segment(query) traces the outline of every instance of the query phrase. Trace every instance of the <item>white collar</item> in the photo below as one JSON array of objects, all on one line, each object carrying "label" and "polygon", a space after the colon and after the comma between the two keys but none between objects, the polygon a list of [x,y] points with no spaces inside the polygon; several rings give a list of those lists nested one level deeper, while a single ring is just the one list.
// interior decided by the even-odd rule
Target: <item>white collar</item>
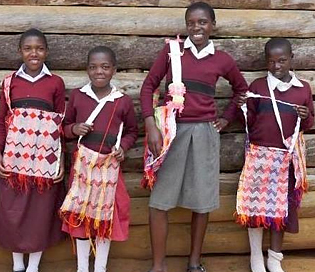
[{"label": "white collar", "polygon": [[277,88],[280,92],[284,92],[286,91],[293,86],[298,87],[302,87],[304,86],[301,82],[292,71],[289,71],[290,74],[292,78],[291,78],[290,82],[284,82],[273,76],[271,72],[268,71],[267,80],[269,89],[273,91],[274,90]]},{"label": "white collar", "polygon": [[111,91],[109,94],[101,99],[98,99],[98,98],[94,92],[91,87],[91,82],[90,82],[84,86],[79,90],[84,93],[99,103],[103,101],[104,100],[113,102],[114,100],[123,96],[123,93],[119,92],[115,86],[111,85],[112,90]]},{"label": "white collar", "polygon": [[214,45],[212,40],[209,40],[209,44],[199,52],[198,52],[196,47],[190,39],[191,38],[187,37],[184,43],[184,48],[190,48],[192,52],[198,60],[210,54],[214,55],[215,51]]},{"label": "white collar", "polygon": [[31,82],[35,82],[41,78],[46,75],[52,76],[51,72],[49,70],[45,64],[44,63],[41,71],[37,76],[33,77],[26,73],[25,70],[25,63],[24,63],[20,66],[19,70],[15,73],[15,76],[19,76]]}]

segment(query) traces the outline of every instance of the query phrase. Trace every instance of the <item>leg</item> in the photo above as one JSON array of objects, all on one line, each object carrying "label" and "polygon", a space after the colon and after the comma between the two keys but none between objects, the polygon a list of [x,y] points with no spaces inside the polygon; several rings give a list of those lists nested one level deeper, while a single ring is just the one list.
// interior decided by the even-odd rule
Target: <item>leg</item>
[{"label": "leg", "polygon": [[91,245],[89,239],[76,239],[77,253],[77,272],[89,272],[89,263],[90,247]]},{"label": "leg", "polygon": [[165,260],[166,250],[166,246],[168,230],[168,211],[159,210],[154,208],[149,208],[149,219],[150,229],[151,243],[153,258],[153,263],[152,272],[166,272],[166,265]]},{"label": "leg", "polygon": [[206,230],[208,221],[209,213],[199,213],[193,212],[192,214],[191,227],[191,250],[189,260],[189,266],[192,267],[198,267],[200,264],[200,260],[202,248],[203,243]]},{"label": "leg", "polygon": [[28,266],[26,272],[38,272],[38,268],[42,254],[42,252],[33,252],[35,253],[30,253],[29,256],[29,261]]},{"label": "leg", "polygon": [[284,271],[281,266],[281,262],[283,259],[283,255],[281,252],[283,237],[284,233],[283,231],[279,231],[271,230],[271,249],[268,250],[268,255],[267,266],[270,272],[284,272]]},{"label": "leg", "polygon": [[96,252],[95,261],[94,272],[106,272],[108,257],[110,246],[110,240],[106,239],[105,240],[101,240],[97,239],[96,242]]},{"label": "leg", "polygon": [[13,271],[19,272],[20,271],[25,271],[24,258],[24,254],[22,253],[17,253],[13,252],[12,254],[13,260]]},{"label": "leg", "polygon": [[250,261],[251,271],[254,272],[266,272],[264,263],[264,259],[262,251],[262,250],[263,228],[248,228],[248,232],[250,247],[251,252]]}]

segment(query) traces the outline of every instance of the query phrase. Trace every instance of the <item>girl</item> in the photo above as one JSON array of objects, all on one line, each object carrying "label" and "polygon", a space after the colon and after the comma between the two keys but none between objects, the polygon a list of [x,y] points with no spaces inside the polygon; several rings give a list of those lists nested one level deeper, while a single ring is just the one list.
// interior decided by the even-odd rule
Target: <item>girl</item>
[{"label": "girl", "polygon": [[[172,105],[183,100],[183,94],[186,90],[184,97],[184,103],[179,103],[179,113],[176,117],[176,135],[161,167],[157,173],[157,180],[153,188],[150,199],[150,217],[151,239],[153,258],[152,272],[167,272],[165,260],[166,242],[168,229],[167,214],[168,210],[178,206],[193,210],[191,226],[191,250],[187,270],[189,272],[206,271],[200,263],[201,251],[208,220],[208,213],[219,207],[219,153],[220,139],[218,131],[222,130],[234,117],[237,110],[236,104],[238,95],[247,91],[248,87],[235,62],[227,53],[215,49],[213,43],[209,38],[215,26],[215,17],[214,10],[207,3],[197,2],[188,7],[185,17],[188,36],[184,43],[179,42],[180,52],[171,53],[171,61],[169,60],[170,46],[166,45],[157,58],[143,84],[141,91],[141,105],[146,127],[149,148],[154,157],[159,157],[162,147],[162,138],[155,122],[153,107],[153,93],[159,85],[165,75],[169,91],[165,96],[164,105]],[[216,82],[220,76],[228,80],[232,86],[234,93],[233,99],[221,118],[218,118],[216,104],[214,99]],[[172,101],[174,85],[170,85],[171,79],[179,88],[181,94],[178,98],[178,88]],[[178,62],[175,58],[182,54]],[[181,78],[185,88],[179,82]],[[173,56],[176,63],[173,62]]]},{"label": "girl", "polygon": [[[283,257],[281,250],[284,231],[298,233],[298,220],[297,209],[300,205],[302,194],[306,189],[305,146],[302,133],[298,131],[304,131],[312,127],[314,120],[312,93],[308,83],[297,78],[294,73],[290,71],[293,56],[290,42],[283,38],[273,38],[265,44],[265,54],[268,73],[267,77],[256,79],[250,86],[249,98],[244,109],[247,121],[250,145],[246,153],[246,161],[241,175],[237,197],[237,218],[239,223],[248,227],[249,240],[251,251],[251,268],[253,272],[266,272],[262,251],[263,228],[270,229],[271,235],[271,244],[268,253],[267,267],[270,272],[283,272],[281,265]],[[240,105],[244,102],[245,96],[239,98]]]},{"label": "girl", "polygon": [[25,271],[23,259],[23,253],[30,253],[28,266],[25,272],[37,272],[42,253],[45,249],[61,240],[64,236],[61,231],[61,223],[57,212],[62,202],[64,195],[64,186],[62,181],[64,174],[64,164],[61,152],[61,126],[65,105],[65,87],[61,78],[50,73],[44,62],[48,53],[48,48],[46,38],[43,33],[36,29],[30,29],[22,34],[19,44],[19,51],[24,62],[18,71],[6,77],[3,82],[0,105],[0,175],[1,179],[0,184],[0,245],[13,252],[13,271]]},{"label": "girl", "polygon": [[114,53],[110,48],[103,46],[97,46],[88,53],[88,61],[87,72],[91,82],[80,89],[73,90],[67,108],[65,120],[65,137],[78,140],[78,147],[75,153],[70,178],[71,187],[61,209],[64,221],[63,230],[76,238],[78,265],[78,272],[89,272],[90,238],[96,238],[95,272],[105,272],[109,250],[111,240],[120,241],[126,240],[128,236],[129,216],[129,197],[125,187],[123,177],[118,164],[124,160],[124,154],[134,143],[137,137],[137,128],[133,104],[130,98],[117,90],[110,82],[112,77],[116,72],[116,58]]}]

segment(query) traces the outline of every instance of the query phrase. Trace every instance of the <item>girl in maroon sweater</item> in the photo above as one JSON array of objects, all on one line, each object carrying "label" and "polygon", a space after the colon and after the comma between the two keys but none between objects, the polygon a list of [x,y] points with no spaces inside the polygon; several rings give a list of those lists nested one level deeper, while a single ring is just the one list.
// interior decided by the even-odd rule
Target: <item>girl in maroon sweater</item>
[{"label": "girl in maroon sweater", "polygon": [[65,106],[65,87],[61,78],[52,74],[44,64],[48,51],[46,38],[38,29],[30,29],[22,34],[19,45],[19,50],[24,63],[17,72],[5,78],[2,88],[0,107],[0,231],[0,246],[13,252],[13,271],[26,271],[23,259],[23,253],[30,253],[27,272],[37,272],[42,253],[45,249],[61,240],[64,236],[61,230],[61,221],[58,215],[58,211],[64,198],[64,185],[62,181],[64,174],[64,166],[60,140],[62,122]]},{"label": "girl in maroon sweater", "polygon": [[[297,209],[300,203],[302,194],[306,187],[305,152],[301,157],[297,153],[304,150],[300,147],[303,142],[302,133],[298,136],[297,141],[291,153],[287,151],[289,145],[285,141],[298,131],[298,125],[300,121],[300,131],[304,131],[312,127],[314,120],[314,112],[312,94],[309,84],[297,78],[294,73],[290,71],[291,61],[293,56],[290,42],[283,38],[273,38],[265,45],[265,53],[268,72],[267,77],[256,79],[250,86],[250,94],[247,100],[247,121],[250,146],[247,152],[246,159],[239,185],[237,197],[237,205],[238,221],[243,225],[248,227],[248,231],[251,250],[251,268],[253,272],[266,272],[262,251],[263,228],[270,229],[271,235],[271,244],[268,253],[267,266],[270,272],[283,272],[281,261],[283,257],[281,250],[284,231],[298,233],[298,220]],[[243,95],[239,100],[240,105],[246,100]],[[264,150],[264,153],[260,153],[256,150]],[[273,95],[277,102],[273,102],[272,97]],[[288,159],[281,160],[281,156]],[[304,175],[300,175],[301,168]],[[304,167],[299,167],[301,162]]]},{"label": "girl in maroon sweater", "polygon": [[116,71],[116,58],[114,52],[107,47],[100,46],[91,50],[88,55],[88,63],[87,72],[91,82],[80,89],[73,90],[67,107],[64,130],[66,138],[73,139],[78,143],[74,155],[69,183],[71,187],[61,208],[64,221],[63,230],[76,238],[78,267],[78,272],[89,272],[90,239],[96,239],[95,272],[105,272],[111,239],[117,241],[125,241],[128,236],[130,201],[119,166],[119,162],[123,161],[125,152],[133,145],[137,137],[137,127],[133,104],[131,99],[116,89],[110,82]]},{"label": "girl in maroon sweater", "polygon": [[[188,36],[185,42],[179,44],[181,53],[181,77],[186,89],[183,111],[176,116],[176,135],[161,167],[157,172],[157,180],[151,193],[150,202],[150,214],[151,242],[153,257],[153,264],[151,272],[167,272],[165,258],[168,227],[167,214],[169,210],[178,206],[192,210],[191,235],[191,250],[187,270],[189,272],[206,271],[200,263],[201,251],[208,220],[208,214],[219,207],[219,156],[220,137],[218,132],[226,126],[235,117],[237,109],[236,101],[239,94],[247,91],[248,87],[235,62],[227,53],[216,49],[209,37],[212,33],[215,26],[215,15],[213,10],[207,3],[197,2],[188,7],[185,17]],[[172,79],[173,75],[169,54],[171,49],[168,43],[159,54],[143,84],[141,91],[141,106],[145,123],[149,148],[155,157],[158,157],[161,151],[162,141],[161,134],[155,122],[153,103],[153,93],[159,86],[162,79],[166,76],[166,91]],[[233,100],[219,118],[216,103],[214,99],[216,83],[219,77],[227,79],[232,86],[233,94]],[[167,90],[163,106],[172,98]]]}]

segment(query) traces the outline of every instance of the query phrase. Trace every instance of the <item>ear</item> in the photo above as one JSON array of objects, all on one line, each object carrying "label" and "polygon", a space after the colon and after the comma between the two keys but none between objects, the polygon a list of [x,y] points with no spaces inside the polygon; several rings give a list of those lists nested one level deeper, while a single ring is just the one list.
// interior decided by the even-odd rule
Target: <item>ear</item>
[{"label": "ear", "polygon": [[216,20],[213,20],[212,23],[213,27],[217,26],[216,25]]},{"label": "ear", "polygon": [[117,67],[115,66],[113,74],[114,76],[117,72]]},{"label": "ear", "polygon": [[291,59],[295,58],[294,57],[294,54],[292,52],[291,54]]}]

